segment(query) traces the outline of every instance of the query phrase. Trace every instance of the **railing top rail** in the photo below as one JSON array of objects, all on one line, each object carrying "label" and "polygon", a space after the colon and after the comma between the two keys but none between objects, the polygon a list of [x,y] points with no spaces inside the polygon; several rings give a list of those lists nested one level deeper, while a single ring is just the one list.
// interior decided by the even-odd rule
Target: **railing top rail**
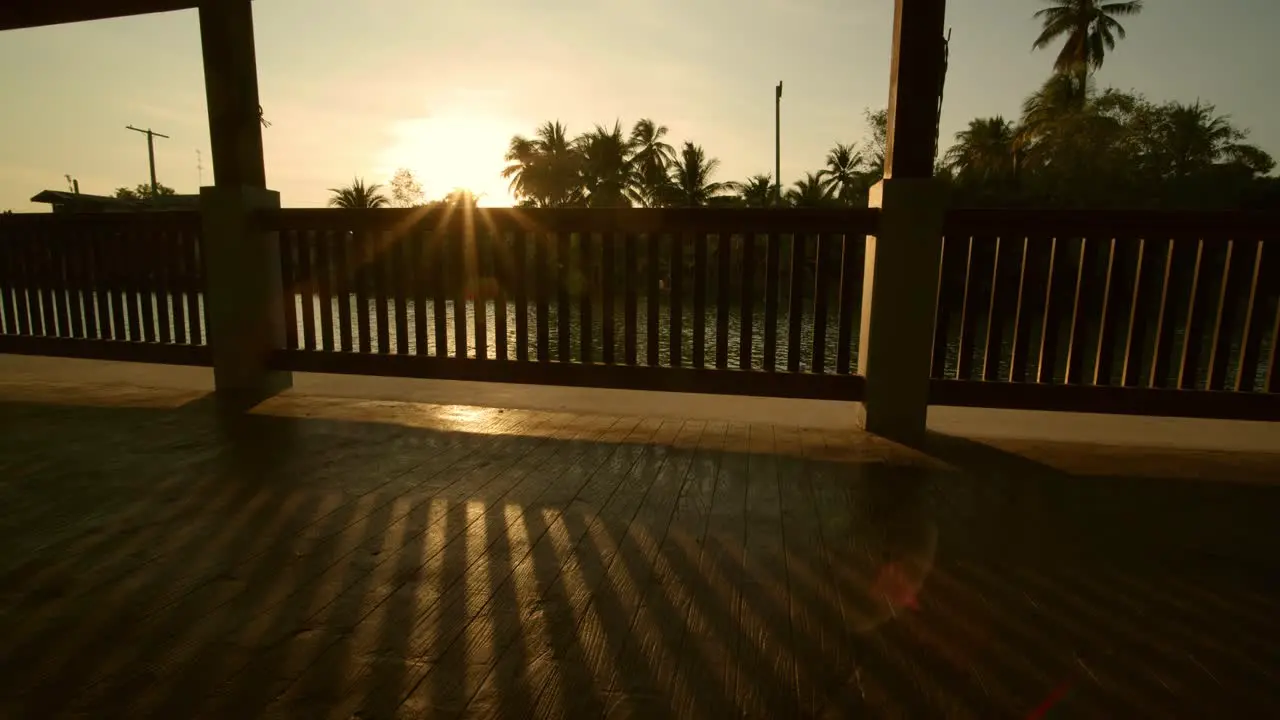
[{"label": "railing top rail", "polygon": [[578,208],[534,209],[516,208],[482,208],[470,210],[449,208],[353,210],[309,209],[261,210],[259,220],[271,230],[343,230],[398,231],[443,229],[457,231],[470,226],[481,230],[538,232],[665,233],[695,232],[708,233],[807,233],[874,234],[880,212],[873,208],[847,209],[780,209],[703,208],[659,209],[637,208],[612,209]]},{"label": "railing top rail", "polygon": [[0,230],[37,230],[44,231],[92,229],[182,230],[198,229],[201,224],[200,212],[196,210],[163,211],[128,213],[101,212],[85,213],[29,213],[5,215],[0,216]]},{"label": "railing top rail", "polygon": [[957,209],[948,210],[944,223],[944,234],[951,236],[996,235],[1027,237],[1072,237],[1151,238],[1197,237],[1203,239],[1230,239],[1234,237],[1280,237],[1280,212],[1270,211],[1096,210],[1024,209]]}]

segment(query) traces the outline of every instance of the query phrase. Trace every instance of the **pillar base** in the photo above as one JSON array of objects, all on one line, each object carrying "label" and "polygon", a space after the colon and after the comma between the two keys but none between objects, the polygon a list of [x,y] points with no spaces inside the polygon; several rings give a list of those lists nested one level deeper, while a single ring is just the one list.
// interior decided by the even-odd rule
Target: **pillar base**
[{"label": "pillar base", "polygon": [[271,369],[273,352],[284,347],[284,322],[280,253],[277,233],[261,231],[254,219],[256,210],[279,208],[279,193],[250,186],[201,188],[201,210],[204,235],[202,246],[206,269],[205,312],[213,358],[215,389],[220,407],[249,407],[292,386],[292,373]]},{"label": "pillar base", "polygon": [[868,431],[902,441],[916,442],[925,438],[929,382],[946,189],[940,181],[933,179],[885,179],[871,189],[869,206],[881,208],[879,235],[867,238],[858,370],[865,378],[865,396],[859,411],[859,425]]}]

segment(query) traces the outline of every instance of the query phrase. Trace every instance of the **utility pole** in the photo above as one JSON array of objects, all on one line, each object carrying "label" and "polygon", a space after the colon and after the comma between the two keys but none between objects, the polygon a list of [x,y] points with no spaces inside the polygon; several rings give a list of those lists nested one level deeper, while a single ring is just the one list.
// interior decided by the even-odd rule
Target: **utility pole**
[{"label": "utility pole", "polygon": [[157,195],[158,185],[156,175],[154,149],[154,137],[169,139],[169,136],[159,133],[153,131],[149,128],[145,130],[129,125],[127,129],[145,134],[147,137],[151,187],[153,199]]},{"label": "utility pole", "polygon": [[775,185],[774,192],[775,207],[781,207],[781,189],[780,166],[780,106],[782,94],[782,80],[776,85],[775,100]]}]

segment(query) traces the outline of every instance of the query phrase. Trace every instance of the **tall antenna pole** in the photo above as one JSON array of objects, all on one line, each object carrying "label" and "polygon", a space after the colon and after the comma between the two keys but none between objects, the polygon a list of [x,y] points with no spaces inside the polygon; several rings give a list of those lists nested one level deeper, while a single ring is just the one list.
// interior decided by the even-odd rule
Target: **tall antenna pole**
[{"label": "tall antenna pole", "polygon": [[158,186],[156,176],[154,146],[154,137],[159,137],[169,139],[169,136],[155,132],[149,128],[145,130],[129,125],[127,129],[142,133],[147,136],[151,186],[152,195],[153,199],[157,194]]},{"label": "tall antenna pole", "polygon": [[198,187],[203,186],[203,168],[201,150],[196,149],[198,180]]},{"label": "tall antenna pole", "polygon": [[775,98],[775,174],[774,203],[775,207],[781,207],[781,189],[780,166],[780,106],[782,94],[782,81],[779,81],[776,87]]}]

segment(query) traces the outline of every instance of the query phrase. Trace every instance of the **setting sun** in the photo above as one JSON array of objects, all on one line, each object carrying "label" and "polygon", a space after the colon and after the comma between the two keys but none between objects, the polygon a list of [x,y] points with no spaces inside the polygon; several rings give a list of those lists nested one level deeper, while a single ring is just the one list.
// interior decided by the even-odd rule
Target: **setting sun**
[{"label": "setting sun", "polygon": [[398,168],[408,168],[422,186],[426,200],[437,200],[456,189],[467,189],[479,197],[479,204],[486,206],[508,206],[514,204],[506,182],[500,175],[504,165],[503,157],[510,137],[518,132],[517,124],[504,122],[492,116],[448,112],[437,115],[399,121],[391,127],[392,144],[380,155],[380,169],[387,178]]}]

